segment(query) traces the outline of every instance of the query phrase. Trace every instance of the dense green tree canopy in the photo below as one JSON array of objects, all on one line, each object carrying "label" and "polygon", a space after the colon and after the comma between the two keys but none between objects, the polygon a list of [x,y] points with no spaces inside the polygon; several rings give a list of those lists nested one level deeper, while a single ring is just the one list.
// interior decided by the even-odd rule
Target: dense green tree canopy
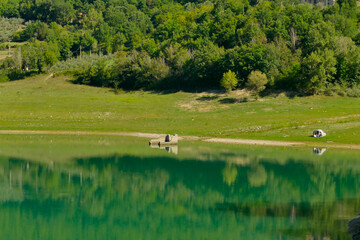
[{"label": "dense green tree canopy", "polygon": [[[267,87],[296,90],[311,93],[321,93],[335,84],[347,87],[355,87],[360,83],[359,60],[360,33],[359,28],[360,12],[354,0],[342,0],[331,6],[303,4],[298,1],[275,1],[221,0],[196,1],[176,0],[98,0],[94,1],[78,0],[2,0],[0,4],[1,25],[0,32],[1,41],[27,41],[29,46],[16,50],[24,57],[35,54],[34,58],[41,59],[41,52],[26,53],[36,45],[43,45],[46,52],[51,50],[54,61],[48,61],[47,67],[58,61],[79,57],[85,54],[106,55],[114,54],[104,62],[94,63],[90,69],[82,69],[77,74],[83,82],[96,85],[125,88],[213,88],[219,88],[222,75],[230,70],[235,73],[239,81],[238,87],[244,87],[251,71],[260,71],[265,74],[268,80]],[[41,71],[48,69],[36,64],[25,65],[28,61],[23,60],[20,70]],[[6,74],[11,70],[3,65],[2,74]],[[111,72],[106,76],[97,73],[106,71]]]}]

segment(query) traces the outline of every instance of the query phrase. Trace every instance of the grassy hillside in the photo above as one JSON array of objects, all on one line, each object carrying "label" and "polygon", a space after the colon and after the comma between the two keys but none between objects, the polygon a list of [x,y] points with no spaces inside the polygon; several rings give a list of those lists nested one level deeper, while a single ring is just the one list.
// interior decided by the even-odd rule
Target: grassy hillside
[{"label": "grassy hillside", "polygon": [[[244,95],[238,91],[229,95],[209,93],[188,93],[180,92],[169,94],[142,92],[122,92],[115,94],[113,90],[72,84],[67,77],[59,77],[53,78],[48,75],[42,75],[36,77],[14,82],[0,83],[0,129],[43,130],[76,130],[99,131],[129,131],[159,133],[177,133],[183,135],[214,136],[221,137],[299,141],[312,141],[360,144],[360,99],[356,98],[316,96],[290,98],[283,95],[265,97],[256,101],[244,101]],[[325,130],[328,134],[326,138],[316,139],[309,137],[313,130],[319,128]]]}]

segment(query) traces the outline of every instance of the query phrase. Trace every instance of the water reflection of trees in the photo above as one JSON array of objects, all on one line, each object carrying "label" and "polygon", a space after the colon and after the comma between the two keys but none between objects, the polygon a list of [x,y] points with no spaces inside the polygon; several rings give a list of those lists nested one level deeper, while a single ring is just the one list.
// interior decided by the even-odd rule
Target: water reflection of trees
[{"label": "water reflection of trees", "polygon": [[[360,173],[354,167],[344,168],[337,168],[335,164],[305,162],[289,159],[285,162],[279,163],[269,159],[258,159],[233,162],[213,161],[209,162],[192,160],[180,161],[170,157],[161,157],[157,158],[113,155],[108,157],[98,157],[83,159],[74,159],[71,164],[37,164],[19,159],[3,159],[0,163],[0,185],[2,209],[9,204],[18,204],[15,212],[19,215],[24,204],[35,205],[39,208],[31,208],[33,213],[39,214],[39,210],[55,205],[64,211],[53,211],[40,213],[50,218],[62,218],[64,227],[78,218],[85,219],[91,223],[85,223],[94,228],[102,226],[105,236],[106,225],[110,224],[114,228],[112,237],[125,233],[131,238],[140,237],[142,233],[136,229],[156,235],[158,239],[196,237],[212,234],[208,239],[217,239],[221,236],[231,240],[240,234],[246,239],[279,239],[278,234],[289,238],[311,239],[311,236],[329,236],[333,239],[350,239],[346,232],[346,223],[360,208],[360,201],[357,196]],[[173,228],[178,225],[178,232],[169,233],[168,228]]]}]

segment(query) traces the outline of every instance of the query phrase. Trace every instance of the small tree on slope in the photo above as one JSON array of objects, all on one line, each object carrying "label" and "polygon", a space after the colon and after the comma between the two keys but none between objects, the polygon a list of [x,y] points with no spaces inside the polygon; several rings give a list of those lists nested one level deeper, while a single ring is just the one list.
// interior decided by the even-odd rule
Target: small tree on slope
[{"label": "small tree on slope", "polygon": [[236,78],[236,74],[230,70],[228,72],[224,73],[220,83],[222,87],[224,87],[227,92],[229,92],[234,89],[237,85],[238,83],[238,79]]}]

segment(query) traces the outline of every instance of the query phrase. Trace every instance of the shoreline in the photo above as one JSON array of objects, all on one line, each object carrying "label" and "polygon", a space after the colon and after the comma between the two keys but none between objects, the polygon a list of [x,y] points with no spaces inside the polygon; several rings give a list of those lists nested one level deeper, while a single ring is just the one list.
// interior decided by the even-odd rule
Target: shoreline
[{"label": "shoreline", "polygon": [[[217,143],[249,145],[272,146],[295,147],[305,147],[334,148],[354,150],[360,150],[360,144],[327,143],[300,142],[294,141],[263,140],[257,139],[224,138],[203,137],[195,136],[179,136],[179,140],[188,141],[200,141],[213,143]],[[79,135],[118,136],[124,136],[146,138],[150,139],[164,137],[165,134],[150,133],[134,132],[111,132],[73,131],[51,130],[0,130],[0,135]]]}]

